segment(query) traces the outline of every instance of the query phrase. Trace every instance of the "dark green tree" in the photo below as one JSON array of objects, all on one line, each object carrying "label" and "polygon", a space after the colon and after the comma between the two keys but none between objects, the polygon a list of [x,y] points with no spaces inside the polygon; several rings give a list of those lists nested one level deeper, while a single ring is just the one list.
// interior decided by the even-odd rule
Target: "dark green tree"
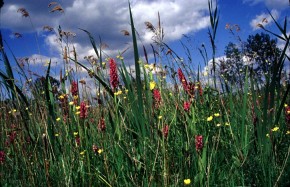
[{"label": "dark green tree", "polygon": [[255,81],[259,84],[263,84],[265,81],[267,76],[271,76],[274,66],[277,62],[281,52],[277,45],[277,40],[271,39],[269,35],[264,33],[253,35],[249,35],[247,41],[239,46],[231,42],[226,46],[225,51],[226,58],[220,62],[220,74],[228,84],[238,84],[241,89],[245,80],[245,74],[247,69],[250,74]]},{"label": "dark green tree", "polygon": [[281,54],[281,50],[277,47],[277,40],[271,39],[269,35],[264,33],[254,35],[250,35],[247,40],[245,47],[245,55],[253,62],[252,67],[253,72],[255,76],[254,77],[259,80],[260,84],[264,82],[265,76],[271,76],[272,74],[273,68]]}]

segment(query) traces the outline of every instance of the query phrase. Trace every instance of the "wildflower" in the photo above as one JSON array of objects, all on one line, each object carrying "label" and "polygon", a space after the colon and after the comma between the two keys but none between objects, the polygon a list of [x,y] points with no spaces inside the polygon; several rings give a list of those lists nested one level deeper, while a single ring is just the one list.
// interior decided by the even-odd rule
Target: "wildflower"
[{"label": "wildflower", "polygon": [[162,118],[161,114],[159,117],[158,115],[158,119],[161,120]]},{"label": "wildflower", "polygon": [[78,132],[75,132],[73,133],[75,137],[76,136],[78,135]]},{"label": "wildflower", "polygon": [[114,95],[117,96],[122,94],[122,91],[121,90],[116,92],[115,91]]},{"label": "wildflower", "polygon": [[60,121],[62,119],[59,117],[55,119],[57,120],[55,121]]},{"label": "wildflower", "polygon": [[202,150],[203,146],[203,136],[201,135],[196,135],[195,138],[195,143],[196,151],[199,152]]},{"label": "wildflower", "polygon": [[166,124],[163,128],[163,130],[162,130],[164,138],[166,139],[168,135],[169,130],[169,126],[167,125]]},{"label": "wildflower", "polygon": [[85,119],[88,115],[88,109],[86,104],[83,100],[80,105],[80,118]]},{"label": "wildflower", "polygon": [[80,152],[80,155],[84,155],[86,151],[85,149],[84,151]]},{"label": "wildflower", "polygon": [[76,146],[79,146],[80,144],[80,137],[78,136],[75,137]]},{"label": "wildflower", "polygon": [[160,106],[161,102],[161,95],[159,90],[158,89],[154,89],[153,92],[153,96],[154,108],[158,108]]},{"label": "wildflower", "polygon": [[100,149],[97,151],[99,155],[100,154],[103,152],[103,149]]},{"label": "wildflower", "polygon": [[184,89],[186,92],[188,89],[188,84],[186,79],[181,69],[179,67],[178,71],[178,75],[180,82],[181,82]]},{"label": "wildflower", "polygon": [[154,81],[150,81],[149,86],[150,90],[153,90],[155,88],[156,84]]},{"label": "wildflower", "polygon": [[185,185],[189,185],[191,182],[191,180],[189,179],[184,179],[184,183]]},{"label": "wildflower", "polygon": [[82,107],[79,106],[74,107],[77,109],[75,110],[78,110]]},{"label": "wildflower", "polygon": [[72,81],[71,85],[71,89],[70,89],[72,96],[77,96],[78,94],[78,85],[76,81]]},{"label": "wildflower", "polygon": [[268,137],[269,139],[270,136],[267,132],[266,137]]},{"label": "wildflower", "polygon": [[285,119],[287,126],[288,124],[288,129],[290,129],[290,105],[289,107],[286,103],[285,106]]},{"label": "wildflower", "polygon": [[279,127],[275,126],[277,127],[275,127],[272,129],[270,129],[274,132],[279,130]]},{"label": "wildflower", "polygon": [[214,115],[215,117],[219,117],[221,115],[219,113],[215,113]]},{"label": "wildflower", "polygon": [[5,152],[4,151],[0,151],[0,164],[3,164],[5,161]]},{"label": "wildflower", "polygon": [[102,116],[98,123],[98,127],[99,131],[104,132],[106,130],[106,126],[105,121],[103,117]]},{"label": "wildflower", "polygon": [[225,125],[226,126],[230,126],[230,123],[226,122]]},{"label": "wildflower", "polygon": [[198,81],[198,87],[199,95],[202,96],[203,92],[202,88],[200,83]]},{"label": "wildflower", "polygon": [[189,82],[189,84],[187,86],[187,93],[192,97],[194,97],[195,91],[195,84],[191,82]]},{"label": "wildflower", "polygon": [[74,113],[76,114],[77,115],[78,115],[82,112],[78,111]]},{"label": "wildflower", "polygon": [[207,119],[208,122],[213,120],[213,116],[209,116]]},{"label": "wildflower", "polygon": [[286,135],[290,135],[290,131],[286,131]]},{"label": "wildflower", "polygon": [[73,105],[75,103],[72,101],[68,103],[70,104],[68,105]]},{"label": "wildflower", "polygon": [[222,125],[219,123],[215,125],[218,127],[220,127]]},{"label": "wildflower", "polygon": [[57,133],[54,135],[57,137],[60,135]]},{"label": "wildflower", "polygon": [[93,148],[93,152],[96,154],[94,155],[98,154],[101,154],[103,151],[103,149],[98,148],[94,143]]},{"label": "wildflower", "polygon": [[110,72],[110,82],[113,89],[116,89],[119,83],[118,75],[117,72],[117,68],[116,63],[114,59],[110,58],[109,60]]},{"label": "wildflower", "polygon": [[192,104],[188,101],[186,101],[185,103],[184,101],[183,107],[186,112],[189,112],[190,108],[190,104]]}]

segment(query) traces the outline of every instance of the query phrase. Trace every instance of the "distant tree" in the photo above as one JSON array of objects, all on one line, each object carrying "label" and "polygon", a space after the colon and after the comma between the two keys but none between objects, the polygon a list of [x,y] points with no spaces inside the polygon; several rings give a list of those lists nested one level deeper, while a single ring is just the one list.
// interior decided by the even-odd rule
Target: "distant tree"
[{"label": "distant tree", "polygon": [[[276,64],[281,53],[281,51],[277,46],[277,40],[271,39],[269,35],[264,33],[260,33],[262,34],[251,35],[248,37],[247,42],[245,48],[245,52],[246,56],[250,58],[250,60],[254,62],[253,65],[253,72],[255,73],[256,77],[262,78],[266,75],[270,75],[271,76],[275,62]],[[263,80],[259,80],[262,81],[263,83]]]},{"label": "distant tree", "polygon": [[277,46],[277,40],[271,39],[268,34],[261,33],[254,35],[249,35],[247,41],[241,45],[241,48],[235,44],[231,42],[225,47],[225,52],[226,58],[220,62],[220,76],[224,77],[224,80],[231,84],[238,84],[241,89],[243,85],[245,78],[245,70],[248,69],[248,71],[251,75],[254,80],[260,84],[264,84],[266,76],[271,76],[272,74],[273,68],[279,57],[281,53],[280,49]]},{"label": "distant tree", "polygon": [[243,73],[245,68],[243,58],[243,54],[241,50],[237,45],[231,42],[226,46],[225,51],[226,59],[220,61],[220,72],[224,79],[231,84],[238,84],[242,89],[242,85],[244,80],[245,74]]}]

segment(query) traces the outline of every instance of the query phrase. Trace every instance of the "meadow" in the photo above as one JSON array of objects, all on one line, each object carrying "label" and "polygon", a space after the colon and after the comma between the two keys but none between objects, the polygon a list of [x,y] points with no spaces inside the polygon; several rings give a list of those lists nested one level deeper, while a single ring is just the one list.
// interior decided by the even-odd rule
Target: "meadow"
[{"label": "meadow", "polygon": [[[167,51],[165,61],[163,57],[157,56],[154,63],[149,63],[146,50],[138,50],[139,45],[130,6],[129,6],[131,30],[124,33],[131,37],[134,51],[134,71],[129,70],[122,54],[115,57],[104,56],[100,45],[88,31],[84,30],[96,53],[96,58],[88,57],[88,63],[81,63],[76,56],[66,53],[74,47],[66,43],[65,39],[69,34],[59,29],[59,38],[64,44],[64,67],[57,80],[50,75],[51,63],[48,62],[46,73],[35,83],[31,74],[27,73],[15,56],[8,58],[8,50],[0,42],[1,48],[0,142],[0,186],[290,186],[290,110],[289,81],[282,79],[284,63],[289,57],[286,53],[289,48],[290,37],[287,28],[287,17],[283,26],[274,20],[280,33],[274,33],[261,27],[267,32],[285,41],[279,57],[274,61],[270,72],[264,76],[264,84],[256,82],[249,68],[244,70],[245,78],[242,87],[229,83],[214,71],[203,72],[199,69],[193,70],[189,65],[184,63],[170,47],[161,41],[156,51]],[[215,65],[215,39],[218,23],[218,11],[209,0],[209,8],[211,25],[209,32],[212,48],[208,51]],[[85,70],[93,81],[96,93],[92,93],[86,88],[86,81],[76,79],[75,71],[68,69],[69,63]],[[149,31],[155,33],[157,38],[162,38],[162,28],[160,24],[155,27],[149,21],[146,25]],[[11,62],[18,67],[17,78]]]}]

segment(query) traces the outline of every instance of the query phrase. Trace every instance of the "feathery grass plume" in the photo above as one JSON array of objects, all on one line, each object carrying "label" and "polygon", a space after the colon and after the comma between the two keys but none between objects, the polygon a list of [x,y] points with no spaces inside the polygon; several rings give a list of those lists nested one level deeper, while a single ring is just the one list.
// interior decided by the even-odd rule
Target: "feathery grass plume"
[{"label": "feathery grass plume", "polygon": [[52,8],[50,12],[53,12],[58,11],[62,13],[64,13],[64,9],[61,7],[63,6],[57,5],[53,8]]},{"label": "feathery grass plume", "polygon": [[16,11],[21,13],[23,17],[29,17],[29,14],[25,8],[20,8]]},{"label": "feathery grass plume", "polygon": [[22,36],[23,35],[17,32],[16,32],[12,34],[15,36],[13,37],[17,38],[21,38]]},{"label": "feathery grass plume", "polygon": [[58,3],[56,2],[51,2],[48,4],[48,8],[53,5],[56,5]]},{"label": "feathery grass plume", "polygon": [[130,35],[129,31],[125,30],[120,31],[126,36],[130,36]]},{"label": "feathery grass plume", "polygon": [[50,26],[46,25],[44,27],[43,25],[43,30],[45,30],[51,32],[55,30]]}]

